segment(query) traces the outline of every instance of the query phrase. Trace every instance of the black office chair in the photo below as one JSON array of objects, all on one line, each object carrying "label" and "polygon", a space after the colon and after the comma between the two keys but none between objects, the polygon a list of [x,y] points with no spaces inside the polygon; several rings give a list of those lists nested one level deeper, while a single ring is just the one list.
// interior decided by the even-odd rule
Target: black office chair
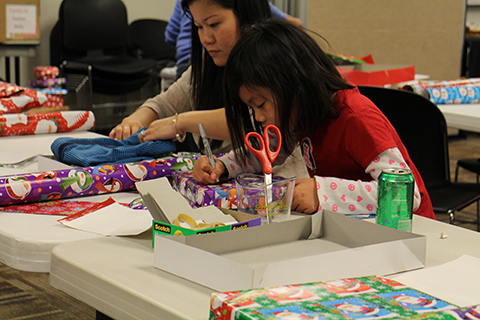
[{"label": "black office chair", "polygon": [[460,159],[457,161],[455,173],[455,182],[459,181],[458,180],[458,176],[459,168],[462,168],[468,171],[472,172],[476,174],[476,182],[479,183],[480,169],[480,158],[475,158],[473,159]]},{"label": "black office chair", "polygon": [[[455,182],[459,181],[458,180],[458,177],[459,169],[462,168],[468,171],[472,172],[476,174],[476,183],[478,184],[480,181],[480,158],[476,158],[474,159],[459,159],[457,162],[455,172]],[[477,219],[479,219],[480,221],[480,204],[477,200]]]},{"label": "black office chair", "polygon": [[160,70],[166,67],[174,66],[176,62],[175,54],[176,50],[175,46],[165,41],[165,32],[168,22],[160,19],[139,19],[130,23],[129,28],[129,43],[130,47],[129,51],[134,57],[152,59],[156,61],[157,65]]},{"label": "black office chair", "polygon": [[[129,28],[126,8],[122,0],[63,0],[60,6],[59,19],[52,31],[50,38],[51,64],[61,67],[62,76],[67,78],[68,89],[78,92],[75,109],[90,109],[96,114],[96,128],[108,130],[129,114],[144,101],[159,92],[157,60],[140,57],[135,57],[128,54],[129,44]],[[80,94],[80,87],[87,88]]]},{"label": "black office chair", "polygon": [[[359,91],[374,102],[390,121],[395,128],[406,148],[411,158],[421,175],[431,199],[435,214],[448,214],[452,225],[456,220],[455,213],[480,200],[480,184],[452,182],[450,178],[447,127],[445,119],[443,115],[436,105],[427,99],[417,94],[403,90],[366,86],[359,86]],[[480,224],[479,215],[477,210],[477,228],[480,232]]]}]

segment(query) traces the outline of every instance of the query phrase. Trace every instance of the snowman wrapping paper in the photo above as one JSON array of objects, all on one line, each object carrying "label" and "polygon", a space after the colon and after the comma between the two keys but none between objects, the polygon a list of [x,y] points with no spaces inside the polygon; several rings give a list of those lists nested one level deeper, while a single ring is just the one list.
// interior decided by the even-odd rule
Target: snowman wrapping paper
[{"label": "snowman wrapping paper", "polygon": [[166,158],[153,160],[122,164],[103,165],[80,168],[75,168],[24,174],[4,176],[0,176],[0,206],[62,199],[125,191],[135,190],[135,183],[139,181],[172,176],[173,172],[192,170],[195,160],[191,158]]}]

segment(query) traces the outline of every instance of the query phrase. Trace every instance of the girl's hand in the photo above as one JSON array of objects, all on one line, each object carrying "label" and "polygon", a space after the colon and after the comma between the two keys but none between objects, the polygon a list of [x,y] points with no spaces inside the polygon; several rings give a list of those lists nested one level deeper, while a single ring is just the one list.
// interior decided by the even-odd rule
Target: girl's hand
[{"label": "girl's hand", "polygon": [[135,120],[131,120],[127,118],[125,118],[122,122],[122,123],[113,128],[109,134],[109,137],[118,140],[122,140],[128,138],[143,127],[145,127],[139,121]]},{"label": "girl's hand", "polygon": [[312,214],[318,211],[319,203],[315,178],[304,178],[300,179],[296,179],[295,187],[292,202],[292,210],[301,213]]},{"label": "girl's hand", "polygon": [[219,178],[225,171],[225,167],[223,163],[215,158],[215,170],[210,166],[209,161],[207,156],[201,156],[195,163],[193,170],[193,177],[197,183],[204,184],[214,184],[218,183]]}]

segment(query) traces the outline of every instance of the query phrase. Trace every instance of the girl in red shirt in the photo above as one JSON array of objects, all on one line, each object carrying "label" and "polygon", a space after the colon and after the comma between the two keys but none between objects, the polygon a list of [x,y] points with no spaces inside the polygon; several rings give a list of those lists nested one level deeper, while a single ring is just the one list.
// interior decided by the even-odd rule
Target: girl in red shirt
[{"label": "girl in red shirt", "polygon": [[[398,167],[411,169],[415,179],[414,213],[435,219],[430,199],[422,179],[394,128],[379,109],[355,87],[347,83],[341,76],[330,58],[326,55],[313,38],[299,28],[277,21],[266,21],[252,26],[245,31],[231,52],[226,66],[224,83],[225,111],[233,146],[235,151],[216,160],[215,170],[210,167],[206,158],[201,157],[194,166],[194,177],[197,182],[211,184],[220,177],[231,178],[242,172],[261,172],[261,165],[247,151],[244,142],[245,132],[255,131],[262,132],[261,128],[273,124],[280,128],[283,142],[282,150],[288,156],[299,142],[305,162],[311,178],[297,178],[292,206],[292,210],[305,213],[313,213],[323,208],[346,214],[375,213],[377,201],[377,179],[384,168]],[[279,157],[274,165],[286,158]]]}]

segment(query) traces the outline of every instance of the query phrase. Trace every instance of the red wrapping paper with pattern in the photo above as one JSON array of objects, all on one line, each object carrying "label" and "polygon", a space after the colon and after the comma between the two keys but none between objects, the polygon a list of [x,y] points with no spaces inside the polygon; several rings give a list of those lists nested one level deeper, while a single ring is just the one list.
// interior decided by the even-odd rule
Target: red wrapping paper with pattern
[{"label": "red wrapping paper with pattern", "polygon": [[0,80],[0,98],[7,97],[12,95],[18,92],[23,90],[23,88],[16,85],[5,82],[1,82]]},{"label": "red wrapping paper with pattern", "polygon": [[56,78],[59,74],[60,73],[58,67],[52,66],[39,66],[34,69],[34,73],[37,79],[41,80],[52,79]]},{"label": "red wrapping paper with pattern", "polygon": [[0,115],[8,113],[20,113],[36,107],[40,106],[47,101],[47,97],[44,93],[35,91],[36,90],[21,87],[4,82],[0,82]]},{"label": "red wrapping paper with pattern", "polygon": [[47,94],[47,99],[48,99],[42,106],[49,109],[54,109],[54,108],[58,109],[64,107],[64,99],[63,95],[51,94]]},{"label": "red wrapping paper with pattern", "polygon": [[94,128],[95,120],[94,114],[90,111],[60,111],[58,112],[23,114],[25,113],[13,114],[6,114],[0,115],[0,136],[22,135],[51,133],[77,131],[86,131]]}]

